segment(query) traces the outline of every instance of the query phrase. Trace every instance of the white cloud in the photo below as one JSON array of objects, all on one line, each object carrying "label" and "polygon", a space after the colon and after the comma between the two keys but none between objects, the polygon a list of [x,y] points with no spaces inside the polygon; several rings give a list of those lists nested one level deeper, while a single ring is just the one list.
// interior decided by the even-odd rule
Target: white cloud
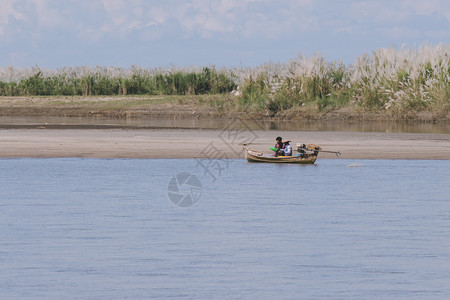
[{"label": "white cloud", "polygon": [[23,14],[19,13],[14,7],[14,4],[18,1],[16,0],[2,0],[0,12],[0,25],[9,23],[9,18],[12,17],[16,19],[22,19],[24,18]]},{"label": "white cloud", "polygon": [[58,26],[64,22],[64,20],[61,16],[61,12],[59,11],[51,5],[50,1],[46,0],[36,0],[32,1],[35,6],[36,11],[36,15],[38,18],[38,22],[40,27],[53,27]]},{"label": "white cloud", "polygon": [[440,16],[445,17],[450,23],[450,1],[446,0],[403,0],[404,7],[411,8],[416,14],[421,15],[429,16],[434,14]]},{"label": "white cloud", "polygon": [[[38,21],[33,25],[36,30],[69,26],[75,27],[81,31],[97,32],[97,35],[121,33],[144,30],[162,30],[155,25],[162,25],[171,20],[177,22],[184,33],[189,36],[211,37],[217,35],[233,33],[235,36],[272,38],[281,35],[294,35],[309,30],[317,30],[319,24],[331,24],[336,22],[322,19],[321,10],[326,9],[327,1],[297,0],[288,1],[270,0],[178,0],[156,1],[128,0],[90,0],[70,1],[32,0],[3,0],[0,12],[0,34],[11,18],[31,22]],[[331,30],[350,33],[355,29],[345,22],[339,22],[339,19],[349,18],[356,21],[356,25],[371,22],[375,24],[390,24],[397,27],[411,19],[415,15],[440,15],[450,20],[450,0],[404,0],[397,2],[367,0],[365,1],[349,1],[338,15],[333,15],[342,26]],[[14,7],[20,3],[34,6],[34,10],[24,13]],[[94,4],[96,12],[87,17],[83,15],[83,11],[91,10]],[[95,20],[97,14],[105,17],[101,21]],[[96,22],[102,22],[96,26],[91,25]],[[345,11],[346,6],[350,9]]]},{"label": "white cloud", "polygon": [[[14,5],[18,3],[18,0],[3,0],[2,7],[0,11],[0,30],[2,30],[1,24],[7,24],[10,17],[23,20],[31,24],[35,34],[42,30],[66,28],[68,30],[76,28],[79,35],[87,34],[98,37],[104,34],[124,35],[134,31],[150,31],[162,30],[158,25],[163,25],[171,20],[178,23],[182,32],[187,36],[199,36],[206,38],[224,34],[232,34],[237,37],[272,38],[313,28],[318,20],[308,14],[313,6],[312,0],[301,0],[281,2],[277,0],[170,0],[158,2],[152,2],[137,0],[85,0],[66,2],[59,2],[48,0],[21,0],[28,6],[34,7],[25,13],[21,13],[14,9]],[[97,14],[103,16],[99,25],[96,18]],[[153,33],[147,36],[160,36],[162,33]],[[85,10],[90,13],[85,16]],[[91,12],[94,7],[96,12]]]},{"label": "white cloud", "polygon": [[[6,26],[10,25],[11,18],[30,25],[33,30],[34,31],[29,34],[34,35],[42,29],[45,28],[57,28],[66,21],[61,15],[60,11],[52,5],[51,1],[47,0],[20,1],[16,0],[2,0],[0,15],[0,34]],[[20,30],[22,28],[13,28],[16,30]]]},{"label": "white cloud", "polygon": [[362,1],[360,2],[354,2],[351,8],[351,17],[359,22],[365,23],[369,22],[373,22],[378,24],[393,23],[400,23],[405,21],[410,18],[410,13],[395,5],[390,4],[383,1]]},{"label": "white cloud", "polygon": [[244,2],[230,1],[213,1],[216,3],[211,3],[211,1],[199,0],[189,2],[177,12],[176,19],[186,33],[190,35],[199,34],[204,37],[208,37],[215,33],[224,33],[233,31],[238,24],[236,21],[236,14],[232,11],[239,7],[243,8]]},{"label": "white cloud", "polygon": [[165,23],[169,17],[169,12],[165,10],[160,7],[151,7],[148,13],[147,17],[148,17],[147,21],[146,26],[152,25],[156,25]]},{"label": "white cloud", "polygon": [[[403,42],[420,44],[426,41],[436,43],[449,41],[450,0],[354,0],[342,1],[320,0],[182,0],[64,0],[1,0],[0,15],[0,44],[6,45],[0,57],[7,57],[12,53],[23,51],[25,43],[31,56],[39,50],[48,48],[47,43],[57,43],[60,50],[69,47],[60,41],[73,45],[81,45],[90,51],[102,51],[102,43],[109,45],[122,41],[130,42],[139,45],[140,51],[149,51],[169,42],[180,49],[192,42],[187,48],[194,49],[204,42],[202,49],[215,48],[217,44],[230,45],[227,52],[252,53],[266,51],[292,53],[306,49],[311,52],[327,50],[330,54],[338,51],[329,45],[337,44],[344,49],[343,41],[352,41],[365,47],[376,45],[384,46]],[[228,43],[216,43],[217,39]],[[66,51],[77,52],[75,48]],[[214,53],[226,50],[216,49]],[[294,50],[288,48],[303,47]]]},{"label": "white cloud", "polygon": [[9,24],[10,18],[15,18],[13,19],[19,20],[24,19],[24,15],[16,10],[14,7],[15,2],[18,2],[15,0],[2,0],[0,12],[0,37],[4,34],[5,26]]},{"label": "white cloud", "polygon": [[312,7],[312,1],[308,0],[289,1],[283,2],[272,0],[218,0],[214,1],[198,0],[187,2],[183,13],[177,16],[177,20],[181,24],[184,31],[188,34],[199,34],[206,37],[212,33],[233,33],[235,36],[261,38],[271,38],[283,36],[287,34],[294,34],[299,31],[313,28],[316,22],[316,18],[308,15]]},{"label": "white cloud", "polygon": [[307,28],[311,28],[311,24],[315,22],[314,18],[305,14],[312,6],[312,0],[302,0],[281,2],[274,0],[196,0],[184,1],[170,0],[156,4],[139,1],[113,0],[100,0],[108,16],[102,28],[107,32],[119,32],[144,29],[149,31],[152,26],[164,24],[170,20],[176,21],[180,25],[180,29],[188,36],[193,36],[197,35],[206,38],[221,34],[233,33],[238,36],[272,37],[284,32],[295,32]]},{"label": "white cloud", "polygon": [[[350,7],[350,18],[353,22],[352,27],[344,26],[349,24],[342,17],[331,23],[340,24],[338,28],[346,28],[349,34],[359,32],[363,34],[372,34],[376,32],[381,33],[383,37],[388,38],[394,42],[398,42],[408,40],[417,40],[418,44],[422,43],[430,39],[442,37],[442,33],[435,29],[430,29],[424,24],[430,24],[426,20],[432,18],[435,20],[440,16],[445,18],[450,21],[450,1],[446,0],[430,0],[426,1],[420,0],[402,0],[401,2],[391,1],[376,1],[371,0],[367,1],[353,2]],[[426,18],[417,18],[417,16],[423,16]],[[436,22],[442,23],[442,19]],[[450,26],[447,26],[447,30],[450,30]]]}]

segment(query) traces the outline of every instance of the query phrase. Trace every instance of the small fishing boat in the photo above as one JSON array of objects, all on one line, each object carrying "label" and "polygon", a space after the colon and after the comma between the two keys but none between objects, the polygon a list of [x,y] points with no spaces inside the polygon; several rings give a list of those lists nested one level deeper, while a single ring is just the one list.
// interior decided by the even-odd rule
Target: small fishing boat
[{"label": "small fishing boat", "polygon": [[320,151],[321,151],[321,147],[317,145],[313,144],[304,145],[297,144],[296,154],[294,152],[292,156],[277,156],[265,154],[263,152],[257,151],[247,147],[247,143],[242,145],[244,152],[245,158],[250,162],[278,163],[308,164],[314,164],[317,158]]}]

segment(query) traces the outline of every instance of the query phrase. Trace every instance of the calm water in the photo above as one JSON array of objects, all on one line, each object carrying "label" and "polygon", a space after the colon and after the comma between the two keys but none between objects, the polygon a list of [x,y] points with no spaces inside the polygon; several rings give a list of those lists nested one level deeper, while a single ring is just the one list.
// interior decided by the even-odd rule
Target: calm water
[{"label": "calm water", "polygon": [[[70,117],[29,117],[18,117],[0,116],[0,126],[4,128],[21,126],[34,127],[32,126],[50,128],[54,127],[58,128],[68,126],[87,128],[95,127],[104,128],[113,128],[117,127],[134,128],[184,128],[207,129],[223,129],[231,124],[233,120],[225,119],[181,119],[159,118],[114,119]],[[302,120],[280,121],[259,121],[245,120],[245,122],[234,122],[233,126],[242,129],[285,130],[328,131],[345,131],[368,132],[388,132],[411,133],[450,134],[450,127],[448,123],[444,121],[435,123],[429,122],[399,121],[332,121]]]},{"label": "calm water", "polygon": [[[319,160],[317,165],[304,166],[292,165],[248,164],[243,160],[232,160],[215,174],[215,181],[193,160],[165,160],[77,159],[0,159],[0,299],[64,299],[69,298],[92,299],[144,298],[321,299],[450,299],[450,161],[378,160]],[[172,177],[183,172],[192,173],[202,184],[201,196],[192,207],[180,208],[169,200],[167,189]],[[181,188],[178,193],[189,193],[191,189]]]}]

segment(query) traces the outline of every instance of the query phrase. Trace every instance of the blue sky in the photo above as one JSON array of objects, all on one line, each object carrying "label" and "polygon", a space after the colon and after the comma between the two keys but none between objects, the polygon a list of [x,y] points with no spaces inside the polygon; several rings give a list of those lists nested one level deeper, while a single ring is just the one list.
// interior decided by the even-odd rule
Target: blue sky
[{"label": "blue sky", "polygon": [[116,66],[127,67],[134,64],[142,67],[207,65],[212,64],[219,66],[253,66],[268,62],[286,62],[296,57],[298,53],[308,56],[318,53],[330,60],[340,59],[349,64],[359,55],[383,47],[398,46],[415,47],[423,43],[450,44],[450,0],[392,0],[388,1],[318,0],[189,0],[185,1],[171,0],[1,0],[0,19],[0,67],[12,65],[22,67],[39,66],[47,68],[56,68],[66,66]]}]

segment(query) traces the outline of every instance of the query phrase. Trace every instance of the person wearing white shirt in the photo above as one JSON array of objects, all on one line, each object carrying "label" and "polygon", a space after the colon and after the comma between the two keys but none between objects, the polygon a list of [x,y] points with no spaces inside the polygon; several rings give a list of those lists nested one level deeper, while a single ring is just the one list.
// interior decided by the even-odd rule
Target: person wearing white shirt
[{"label": "person wearing white shirt", "polygon": [[290,144],[290,140],[286,140],[285,142],[284,140],[284,147],[283,151],[284,149],[285,156],[292,156],[292,146]]}]

